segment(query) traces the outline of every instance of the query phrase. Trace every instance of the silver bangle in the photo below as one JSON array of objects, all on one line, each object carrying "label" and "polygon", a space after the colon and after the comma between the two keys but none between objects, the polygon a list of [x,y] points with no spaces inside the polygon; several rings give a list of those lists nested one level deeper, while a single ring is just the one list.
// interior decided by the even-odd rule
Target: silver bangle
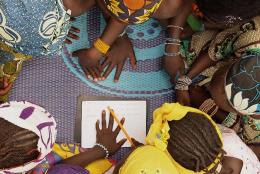
[{"label": "silver bangle", "polygon": [[168,42],[163,43],[166,45],[180,45],[178,46],[182,45],[180,43]]},{"label": "silver bangle", "polygon": [[103,149],[104,150],[106,154],[105,158],[108,158],[110,154],[109,153],[108,149],[103,145],[99,143],[96,143],[95,146],[97,146]]},{"label": "silver bangle", "polygon": [[165,52],[164,55],[167,56],[171,57],[175,57],[180,55],[180,52],[176,52],[170,53]]},{"label": "silver bangle", "polygon": [[181,76],[177,81],[175,87],[176,90],[188,90],[188,88],[192,83],[192,81],[188,76],[184,75],[186,76]]},{"label": "silver bangle", "polygon": [[179,26],[173,25],[169,25],[166,27],[171,28],[177,28],[183,30],[184,30],[184,28]]},{"label": "silver bangle", "polygon": [[172,42],[177,43],[181,43],[181,40],[180,39],[172,38],[166,38],[166,40],[165,38],[166,42]]}]

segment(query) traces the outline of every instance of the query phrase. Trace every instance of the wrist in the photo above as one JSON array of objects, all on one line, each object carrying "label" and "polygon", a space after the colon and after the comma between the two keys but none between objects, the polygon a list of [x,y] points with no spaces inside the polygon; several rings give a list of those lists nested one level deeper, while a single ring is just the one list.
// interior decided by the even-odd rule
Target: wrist
[{"label": "wrist", "polygon": [[100,158],[108,158],[110,155],[108,150],[107,147],[106,147],[102,144],[98,143],[97,142],[93,148],[95,148],[100,156],[102,157]]}]

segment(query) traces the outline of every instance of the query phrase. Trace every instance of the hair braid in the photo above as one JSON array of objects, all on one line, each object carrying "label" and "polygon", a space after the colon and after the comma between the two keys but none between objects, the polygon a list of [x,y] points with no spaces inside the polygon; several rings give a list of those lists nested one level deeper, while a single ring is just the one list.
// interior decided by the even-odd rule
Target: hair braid
[{"label": "hair braid", "polygon": [[26,163],[36,159],[39,155],[37,148],[38,141],[39,137],[34,133],[30,131],[17,126],[1,118],[0,119],[0,136],[1,140],[0,145],[0,169],[10,168],[25,164]]},{"label": "hair braid", "polygon": [[222,143],[214,127],[208,119],[202,115],[195,113],[189,113],[182,119],[177,121],[173,121],[169,122],[170,130],[169,132],[171,137],[168,143],[168,150],[169,152],[179,164],[186,168],[197,172],[203,170],[209,166],[210,164],[214,162],[219,153],[223,152],[222,147]]}]

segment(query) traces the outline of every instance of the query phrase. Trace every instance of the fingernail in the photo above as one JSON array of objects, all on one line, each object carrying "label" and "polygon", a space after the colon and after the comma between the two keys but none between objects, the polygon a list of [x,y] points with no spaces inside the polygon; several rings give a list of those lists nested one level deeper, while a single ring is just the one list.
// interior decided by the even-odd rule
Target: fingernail
[{"label": "fingernail", "polygon": [[86,77],[89,79],[92,77],[89,75]]},{"label": "fingernail", "polygon": [[106,78],[104,77],[102,77],[102,80],[106,80]]},{"label": "fingernail", "polygon": [[97,82],[98,81],[97,78],[94,78],[94,81]]},{"label": "fingernail", "polygon": [[119,80],[114,80],[115,83],[119,82],[117,81]]}]

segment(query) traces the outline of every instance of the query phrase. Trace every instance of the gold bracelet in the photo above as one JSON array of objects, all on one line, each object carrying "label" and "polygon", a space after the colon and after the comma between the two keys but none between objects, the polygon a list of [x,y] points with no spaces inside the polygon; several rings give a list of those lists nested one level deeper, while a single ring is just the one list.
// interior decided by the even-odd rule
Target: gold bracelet
[{"label": "gold bracelet", "polygon": [[99,38],[94,42],[94,47],[99,51],[104,54],[106,54],[108,51],[110,47],[109,45],[104,42]]}]

